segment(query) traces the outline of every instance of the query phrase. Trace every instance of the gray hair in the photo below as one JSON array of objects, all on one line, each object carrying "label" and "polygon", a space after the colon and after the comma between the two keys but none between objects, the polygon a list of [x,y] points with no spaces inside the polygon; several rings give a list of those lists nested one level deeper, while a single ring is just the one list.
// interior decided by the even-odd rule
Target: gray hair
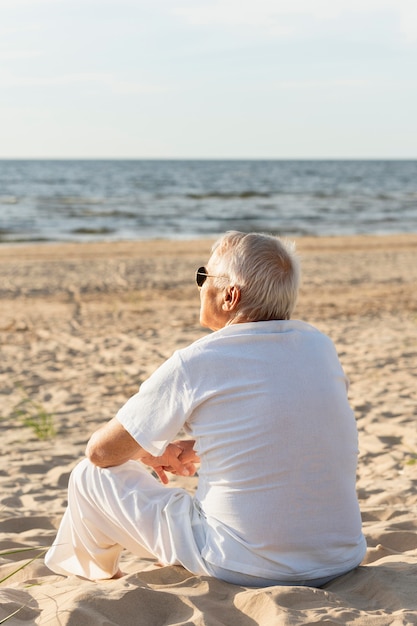
[{"label": "gray hair", "polygon": [[[232,285],[238,285],[241,291],[241,299],[234,322],[243,321],[262,321],[278,319],[286,320],[290,318],[297,300],[300,280],[300,266],[294,243],[271,235],[255,233],[244,233],[236,231],[229,231],[216,241],[212,248],[213,255],[212,259],[218,276],[227,276]],[[216,284],[219,288],[224,286],[224,278],[216,278]]]}]

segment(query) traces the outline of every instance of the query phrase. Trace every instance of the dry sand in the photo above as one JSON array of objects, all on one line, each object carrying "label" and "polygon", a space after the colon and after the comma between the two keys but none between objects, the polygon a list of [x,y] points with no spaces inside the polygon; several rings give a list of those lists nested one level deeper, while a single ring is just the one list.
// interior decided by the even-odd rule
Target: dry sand
[{"label": "dry sand", "polygon": [[[358,489],[368,547],[366,559],[358,570],[322,588],[276,587],[260,590],[234,586],[205,577],[197,577],[178,567],[155,568],[154,558],[144,552],[142,560],[125,553],[122,567],[129,575],[119,580],[96,583],[52,574],[40,558],[0,584],[0,620],[23,606],[7,624],[94,626],[134,626],[192,625],[223,626],[332,624],[379,625],[417,624],[417,430],[416,426],[417,322],[417,235],[297,239],[303,265],[303,285],[295,317],[311,322],[332,337],[351,382],[350,397],[357,416],[361,449],[358,471]],[[1,339],[0,402],[2,461],[0,469],[0,551],[22,547],[49,546],[66,504],[66,488],[69,472],[82,456],[89,433],[111,417],[140,384],[176,348],[183,347],[206,332],[198,326],[198,293],[194,284],[194,270],[209,257],[210,241],[0,246],[0,335]],[[52,414],[57,433],[52,439],[41,441],[33,428],[24,425],[18,408],[33,416],[41,427],[43,413]],[[0,579],[27,562],[32,555],[22,553],[0,558]],[[195,479],[173,479],[193,491]]]}]

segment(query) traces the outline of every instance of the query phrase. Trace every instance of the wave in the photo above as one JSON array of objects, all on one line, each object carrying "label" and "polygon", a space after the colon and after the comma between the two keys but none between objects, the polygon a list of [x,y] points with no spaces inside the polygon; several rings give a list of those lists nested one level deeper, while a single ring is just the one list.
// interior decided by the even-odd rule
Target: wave
[{"label": "wave", "polygon": [[56,203],[66,205],[98,205],[102,204],[106,202],[106,198],[96,197],[91,197],[69,196],[51,195],[53,196],[38,196],[37,199],[40,202],[45,204]]},{"label": "wave", "polygon": [[72,234],[81,235],[108,235],[116,232],[116,230],[115,229],[106,227],[97,228],[79,227],[81,228],[74,229],[70,231]]},{"label": "wave", "polygon": [[213,198],[218,199],[233,199],[262,198],[267,198],[271,197],[271,194],[267,192],[261,192],[249,190],[244,191],[236,192],[222,192],[218,191],[214,192],[198,193],[192,193],[186,194],[186,197],[191,199],[200,200]]}]

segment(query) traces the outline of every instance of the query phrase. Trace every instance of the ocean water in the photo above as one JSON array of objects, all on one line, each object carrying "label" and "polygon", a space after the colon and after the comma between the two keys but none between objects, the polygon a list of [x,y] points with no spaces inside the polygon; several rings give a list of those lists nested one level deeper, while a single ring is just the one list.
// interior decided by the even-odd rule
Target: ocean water
[{"label": "ocean water", "polygon": [[245,160],[239,161],[201,160],[0,160],[0,243],[113,240],[164,238],[175,239],[213,236],[231,229],[274,233],[284,235],[314,235],[379,234],[417,232],[417,161],[325,161]]}]

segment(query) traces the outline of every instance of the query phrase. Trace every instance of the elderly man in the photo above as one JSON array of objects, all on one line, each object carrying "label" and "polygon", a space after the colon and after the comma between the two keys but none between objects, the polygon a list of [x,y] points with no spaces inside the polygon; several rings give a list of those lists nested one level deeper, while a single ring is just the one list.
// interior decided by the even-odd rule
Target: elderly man
[{"label": "elderly man", "polygon": [[[164,564],[179,564],[195,574],[210,575],[235,584],[253,586],[282,584],[319,586],[357,567],[366,551],[355,485],[358,446],[355,420],[347,398],[347,381],[331,340],[306,322],[290,319],[297,299],[299,280],[298,260],[292,245],[270,235],[228,232],[217,241],[206,267],[198,268],[196,278],[201,300],[200,323],[214,332],[176,352],[150,377],[109,423],[92,435],[87,447],[87,458],[76,467],[70,479],[68,505],[54,545],[47,554],[46,563],[55,572],[97,579],[121,576],[119,559],[122,548],[138,554],[144,546]],[[196,463],[201,463],[195,497],[180,488],[167,486],[167,471],[185,476],[194,474]],[[182,427],[190,439],[175,441]],[[144,464],[153,468],[165,485],[154,478]]]}]

